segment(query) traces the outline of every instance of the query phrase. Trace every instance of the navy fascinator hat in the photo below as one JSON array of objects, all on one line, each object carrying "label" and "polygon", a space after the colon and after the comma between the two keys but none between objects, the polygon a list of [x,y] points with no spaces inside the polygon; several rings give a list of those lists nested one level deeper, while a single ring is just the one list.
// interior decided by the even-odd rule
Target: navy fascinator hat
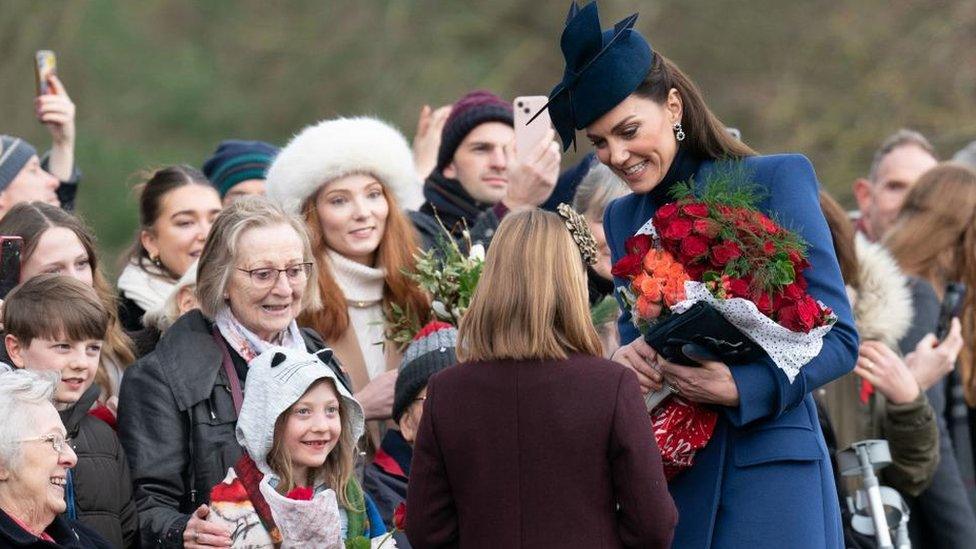
[{"label": "navy fascinator hat", "polygon": [[636,13],[620,21],[610,30],[602,32],[596,1],[580,8],[574,0],[570,7],[565,28],[561,37],[561,48],[566,64],[562,81],[552,89],[547,106],[551,118],[566,151],[575,141],[575,131],[585,127],[613,108],[635,91],[647,75],[652,65],[653,52],[649,44],[639,32],[633,28],[638,17]]}]

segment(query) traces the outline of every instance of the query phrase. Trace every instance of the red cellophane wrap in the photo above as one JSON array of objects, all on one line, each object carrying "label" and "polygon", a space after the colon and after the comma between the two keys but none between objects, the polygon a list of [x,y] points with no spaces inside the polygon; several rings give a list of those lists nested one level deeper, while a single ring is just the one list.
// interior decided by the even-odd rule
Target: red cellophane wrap
[{"label": "red cellophane wrap", "polygon": [[686,400],[676,395],[673,395],[651,412],[652,425],[656,441],[660,449],[666,477],[669,481],[676,475],[692,465],[695,453],[706,445],[710,439],[717,420],[717,412],[706,407]]}]

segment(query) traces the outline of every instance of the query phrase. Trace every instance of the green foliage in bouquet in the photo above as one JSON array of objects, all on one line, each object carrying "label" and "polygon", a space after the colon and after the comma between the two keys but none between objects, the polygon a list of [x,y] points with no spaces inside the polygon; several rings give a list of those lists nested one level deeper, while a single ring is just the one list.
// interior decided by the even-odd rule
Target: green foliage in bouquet
[{"label": "green foliage in bouquet", "polygon": [[[405,274],[422,288],[431,298],[431,309],[432,317],[456,326],[467,309],[483,270],[484,258],[484,248],[480,245],[472,245],[469,234],[465,231],[464,235],[469,253],[465,254],[453,238],[443,236],[439,238],[436,246],[415,256],[416,263],[414,271],[404,270]],[[393,304],[390,309],[388,322],[387,337],[402,349],[411,341],[413,337],[422,327],[421,321],[418,314]]]}]

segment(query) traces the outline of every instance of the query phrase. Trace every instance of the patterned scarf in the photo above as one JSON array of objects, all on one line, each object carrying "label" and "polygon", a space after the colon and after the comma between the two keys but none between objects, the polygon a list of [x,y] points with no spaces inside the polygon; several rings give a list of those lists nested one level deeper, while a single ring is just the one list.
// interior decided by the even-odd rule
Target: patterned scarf
[{"label": "patterned scarf", "polygon": [[244,326],[234,317],[229,308],[224,307],[215,315],[215,323],[221,334],[230,346],[248,363],[254,358],[273,346],[277,346],[304,351],[306,350],[304,340],[298,327],[296,321],[292,320],[288,327],[277,335],[272,341],[265,341]]}]

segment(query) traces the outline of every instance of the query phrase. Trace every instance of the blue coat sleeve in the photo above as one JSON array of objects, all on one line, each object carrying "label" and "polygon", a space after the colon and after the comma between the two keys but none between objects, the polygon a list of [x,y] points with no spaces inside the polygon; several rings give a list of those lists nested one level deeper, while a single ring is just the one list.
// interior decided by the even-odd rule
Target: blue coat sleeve
[{"label": "blue coat sleeve", "polygon": [[[858,340],[850,306],[827,224],[819,206],[818,185],[811,162],[801,155],[776,156],[775,163],[757,171],[755,179],[768,193],[763,208],[781,225],[796,232],[808,245],[808,257],[811,267],[804,272],[810,295],[828,306],[836,313],[838,320],[824,338],[821,353],[802,367],[793,383],[769,358],[754,364],[737,365],[730,369],[740,395],[740,405],[735,408],[724,408],[723,412],[732,424],[739,426],[763,419],[772,419],[798,405],[807,393],[853,370],[857,356]],[[768,157],[762,160],[772,163],[774,159]]]},{"label": "blue coat sleeve", "polygon": [[[614,264],[624,255],[624,243],[630,235],[616,234],[621,230],[617,221],[622,214],[618,211],[622,202],[619,198],[607,205],[604,215],[604,225],[605,237],[611,252],[611,259]],[[618,302],[621,313],[617,321],[620,345],[624,345],[630,343],[639,336],[639,332],[632,323],[630,311],[622,300],[618,292],[615,296]],[[629,282],[616,276],[613,280],[615,287],[626,286]]]}]

